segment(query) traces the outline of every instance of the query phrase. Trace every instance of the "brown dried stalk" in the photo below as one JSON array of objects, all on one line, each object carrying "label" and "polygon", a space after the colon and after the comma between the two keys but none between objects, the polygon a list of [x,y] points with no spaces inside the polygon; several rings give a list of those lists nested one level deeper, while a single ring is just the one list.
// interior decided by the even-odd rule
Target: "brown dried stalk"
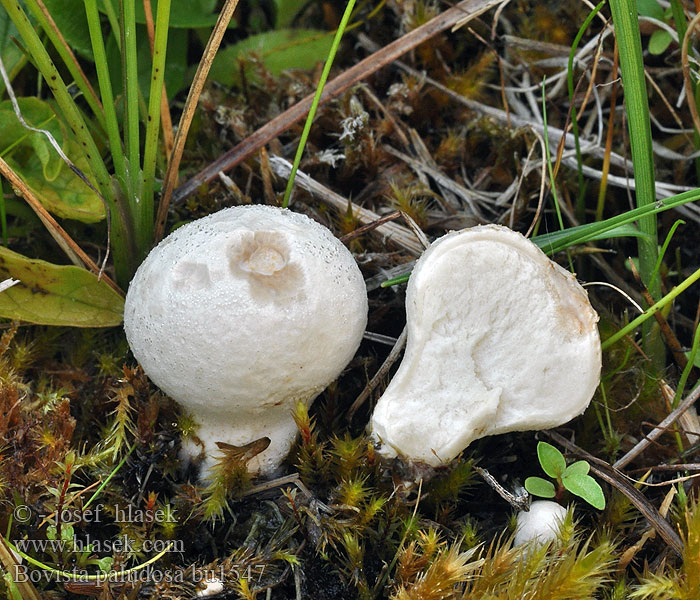
[{"label": "brown dried stalk", "polygon": [[[189,91],[183,112],[180,119],[163,185],[163,191],[157,211],[155,229],[154,240],[156,244],[162,237],[164,232],[168,209],[173,192],[177,183],[178,171],[190,126],[209,71],[234,11],[238,4],[238,0],[227,0],[213,29]],[[213,176],[217,175],[218,169]]]},{"label": "brown dried stalk", "polygon": [[[354,85],[434,36],[452,27],[458,23],[463,23],[502,3],[504,0],[464,0],[431,20],[369,56],[327,83],[320,100],[321,105],[338,96]],[[255,153],[263,146],[306,116],[310,108],[314,94],[311,94],[273,119],[183,184],[173,194],[173,203],[178,204],[197,190],[199,186],[216,178],[219,172],[230,170]]]}]

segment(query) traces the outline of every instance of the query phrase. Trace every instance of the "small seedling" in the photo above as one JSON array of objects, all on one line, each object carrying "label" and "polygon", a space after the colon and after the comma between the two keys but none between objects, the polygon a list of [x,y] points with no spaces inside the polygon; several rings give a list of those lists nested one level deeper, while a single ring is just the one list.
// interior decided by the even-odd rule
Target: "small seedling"
[{"label": "small seedling", "polygon": [[537,451],[540,464],[545,473],[556,481],[556,487],[551,481],[538,477],[528,477],[525,481],[525,488],[531,495],[547,498],[554,498],[559,501],[565,490],[580,497],[597,509],[605,509],[605,499],[601,487],[589,474],[590,466],[588,462],[584,460],[577,461],[567,466],[565,458],[557,448],[545,442],[538,442]]}]

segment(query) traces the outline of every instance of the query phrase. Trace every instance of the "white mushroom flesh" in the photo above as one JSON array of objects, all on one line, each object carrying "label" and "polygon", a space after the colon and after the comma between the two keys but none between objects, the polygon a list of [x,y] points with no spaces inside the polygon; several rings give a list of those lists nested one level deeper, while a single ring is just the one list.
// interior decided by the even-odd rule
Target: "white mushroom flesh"
[{"label": "white mushroom flesh", "polygon": [[601,352],[596,315],[576,277],[550,260],[539,248],[518,233],[501,226],[487,225],[448,234],[433,243],[416,264],[407,287],[406,298],[408,338],[403,362],[376,406],[369,428],[385,456],[399,456],[436,466],[454,458],[475,439],[499,433],[549,428],[565,423],[585,410],[600,380]]}]

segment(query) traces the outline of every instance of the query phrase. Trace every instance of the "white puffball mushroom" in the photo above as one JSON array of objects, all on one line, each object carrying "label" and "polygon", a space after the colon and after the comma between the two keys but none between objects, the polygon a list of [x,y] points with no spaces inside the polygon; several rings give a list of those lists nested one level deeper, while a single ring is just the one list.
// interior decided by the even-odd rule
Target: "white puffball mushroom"
[{"label": "white puffball mushroom", "polygon": [[521,235],[503,226],[486,225],[447,234],[433,243],[416,263],[406,290],[407,344],[402,363],[376,406],[370,424],[371,433],[384,457],[402,456],[412,462],[436,466],[453,459],[475,439],[500,433],[550,428],[564,423],[585,411],[600,380],[601,350],[597,325],[598,316],[589,303],[588,296],[572,274],[555,264],[534,244]]},{"label": "white puffball mushroom", "polygon": [[[202,474],[206,477],[217,453],[216,441],[240,447],[264,436],[271,438],[270,447],[247,463],[250,471],[270,475],[287,455],[297,432],[291,412],[299,400],[308,404],[340,374],[356,352],[365,330],[368,309],[365,282],[351,253],[328,229],[303,215],[284,209],[262,205],[228,208],[178,228],[151,251],[132,280],[125,303],[124,326],[132,352],[152,381],[193,415],[200,426],[197,435],[204,444],[206,456]],[[192,457],[202,450],[191,443],[184,448]]]},{"label": "white puffball mushroom", "polygon": [[518,546],[533,541],[543,544],[556,539],[567,513],[567,509],[556,502],[544,500],[538,500],[531,503],[529,511],[520,511],[517,516],[517,522],[513,545]]}]

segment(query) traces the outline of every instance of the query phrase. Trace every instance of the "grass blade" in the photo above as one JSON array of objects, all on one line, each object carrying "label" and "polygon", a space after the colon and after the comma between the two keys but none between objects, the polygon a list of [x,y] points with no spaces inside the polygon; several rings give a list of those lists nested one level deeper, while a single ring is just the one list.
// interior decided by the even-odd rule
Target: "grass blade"
[{"label": "grass blade", "polygon": [[283,209],[288,206],[296,175],[310,130],[314,118],[320,101],[321,96],[341,40],[350,18],[356,0],[348,0],[346,7],[339,26],[337,30],[323,70],[302,132],[290,175],[287,184],[282,205]]},{"label": "grass blade", "polygon": [[[618,47],[625,101],[636,190],[636,201],[638,208],[656,202],[655,189],[655,179],[649,111],[636,0],[610,0],[610,4]],[[639,268],[641,279],[654,299],[661,297],[661,283],[658,277],[652,278],[658,255],[657,220],[654,215],[649,215],[639,220],[640,229],[649,236],[638,240]],[[652,334],[651,323],[645,327],[644,342],[645,349],[655,367],[661,367],[664,362],[665,347],[658,333]]]},{"label": "grass blade", "polygon": [[144,151],[143,176],[143,190],[139,210],[140,214],[139,219],[140,227],[138,233],[139,237],[138,241],[139,259],[144,258],[153,241],[154,211],[153,195],[154,191],[154,183],[160,126],[160,117],[169,24],[170,6],[170,0],[160,0],[158,4],[153,49],[153,54],[147,123]]},{"label": "grass blade", "polygon": [[126,185],[126,174],[125,157],[116,113],[111,79],[108,66],[103,36],[97,4],[97,0],[84,0],[93,53],[100,92],[103,102],[105,118],[105,124],[116,174],[124,190]]},{"label": "grass blade", "polygon": [[111,177],[81,113],[49,55],[18,0],[0,0],[2,4],[20,33],[37,68],[47,82],[66,121],[75,135],[96,179],[97,186],[108,203],[113,219],[113,253],[118,280],[122,283],[129,281],[133,254],[130,226],[120,201],[116,196],[111,184]]},{"label": "grass blade", "polygon": [[125,129],[124,138],[128,163],[127,170],[129,189],[128,202],[132,208],[134,215],[134,223],[137,235],[143,225],[140,221],[140,211],[138,205],[141,193],[140,162],[139,105],[138,70],[136,34],[135,0],[120,0],[121,16],[121,43],[123,71],[123,89],[125,93]]},{"label": "grass blade", "polygon": [[42,0],[24,0],[27,6],[51,41],[87,102],[101,127],[105,128],[105,123],[103,109],[97,95],[71,49],[52,18]]},{"label": "grass blade", "polygon": [[227,0],[213,29],[191,86],[175,137],[173,150],[163,184],[163,190],[157,212],[155,228],[154,241],[158,242],[164,234],[168,209],[173,192],[177,183],[177,175],[187,136],[201,93],[212,63],[234,11],[238,4],[238,0]]}]

